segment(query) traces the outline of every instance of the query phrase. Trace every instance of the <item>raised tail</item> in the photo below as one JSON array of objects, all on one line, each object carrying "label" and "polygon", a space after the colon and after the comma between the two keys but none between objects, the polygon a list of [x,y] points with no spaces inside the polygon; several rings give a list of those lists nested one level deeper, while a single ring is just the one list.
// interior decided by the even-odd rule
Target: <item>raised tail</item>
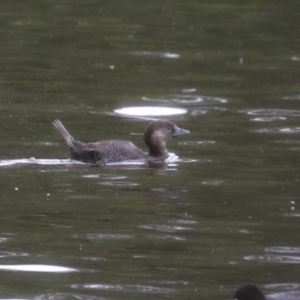
[{"label": "raised tail", "polygon": [[73,143],[74,139],[69,133],[60,120],[55,120],[53,123],[53,125],[57,132],[62,136],[69,147],[71,148],[73,147]]}]

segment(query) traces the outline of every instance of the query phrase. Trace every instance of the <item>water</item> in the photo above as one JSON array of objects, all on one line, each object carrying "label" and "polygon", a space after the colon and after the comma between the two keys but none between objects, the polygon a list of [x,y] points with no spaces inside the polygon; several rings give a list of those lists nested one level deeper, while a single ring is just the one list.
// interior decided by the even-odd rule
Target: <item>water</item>
[{"label": "water", "polygon": [[[300,149],[299,134],[300,99],[299,78],[299,2],[259,1],[243,4],[238,1],[223,2],[175,1],[169,2],[111,1],[107,3],[95,1],[33,1],[2,1],[0,103],[1,149],[0,162],[1,188],[0,249],[1,299],[231,299],[236,288],[247,283],[258,284],[266,293],[299,290],[299,153]],[[143,164],[113,164],[97,168],[68,160],[68,148],[50,125],[54,119],[60,119],[75,137],[83,141],[116,138],[128,139],[143,148],[142,133],[149,120],[156,117],[172,119],[178,126],[191,130],[191,134],[171,140],[167,148],[174,154],[167,164],[154,167]]]}]

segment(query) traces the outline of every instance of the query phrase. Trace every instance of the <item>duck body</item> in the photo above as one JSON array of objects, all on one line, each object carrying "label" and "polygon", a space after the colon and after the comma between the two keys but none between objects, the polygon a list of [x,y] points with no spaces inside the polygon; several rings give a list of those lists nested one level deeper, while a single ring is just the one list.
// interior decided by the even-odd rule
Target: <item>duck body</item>
[{"label": "duck body", "polygon": [[70,149],[72,159],[83,162],[93,164],[103,164],[111,162],[117,162],[129,160],[136,160],[153,161],[166,159],[169,155],[166,146],[167,141],[173,136],[175,136],[189,133],[189,131],[178,127],[174,124],[168,121],[162,120],[153,121],[145,128],[144,138],[145,142],[149,149],[149,153],[146,153],[130,141],[122,140],[107,140],[94,142],[84,143],[76,140],[72,137],[64,126],[59,120],[54,120],[53,125],[57,131],[64,139]]},{"label": "duck body", "polygon": [[131,142],[123,140],[110,140],[86,143],[74,140],[71,148],[70,146],[71,159],[93,164],[99,163],[118,162],[126,160],[142,160],[146,158],[146,154],[140,149]]}]

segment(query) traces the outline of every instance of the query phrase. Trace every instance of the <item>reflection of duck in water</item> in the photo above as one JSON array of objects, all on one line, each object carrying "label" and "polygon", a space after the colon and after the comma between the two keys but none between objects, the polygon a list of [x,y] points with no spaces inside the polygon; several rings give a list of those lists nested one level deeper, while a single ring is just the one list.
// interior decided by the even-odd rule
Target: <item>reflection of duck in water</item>
[{"label": "reflection of duck in water", "polygon": [[300,300],[300,292],[298,291],[290,291],[273,294],[267,295],[265,296],[259,288],[254,285],[247,285],[242,287],[235,292],[234,298],[237,300]]},{"label": "reflection of duck in water", "polygon": [[160,161],[166,159],[169,155],[166,147],[167,141],[173,137],[189,133],[189,131],[178,127],[170,121],[162,120],[152,121],[146,128],[144,134],[144,140],[146,145],[148,146],[149,152],[145,153],[131,142],[123,140],[108,140],[86,143],[74,140],[74,139],[59,120],[55,120],[53,124],[58,133],[62,136],[70,148],[71,154],[71,159],[93,164],[113,162],[118,162],[128,160]]}]

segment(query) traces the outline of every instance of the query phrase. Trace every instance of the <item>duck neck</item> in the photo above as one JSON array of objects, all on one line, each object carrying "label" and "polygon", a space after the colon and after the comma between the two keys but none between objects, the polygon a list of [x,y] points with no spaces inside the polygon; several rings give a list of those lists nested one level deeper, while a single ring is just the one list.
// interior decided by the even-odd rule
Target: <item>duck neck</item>
[{"label": "duck neck", "polygon": [[169,157],[169,153],[168,153],[167,149],[160,149],[156,151],[152,149],[150,150],[149,148],[149,151],[147,155],[148,160],[163,160]]}]

